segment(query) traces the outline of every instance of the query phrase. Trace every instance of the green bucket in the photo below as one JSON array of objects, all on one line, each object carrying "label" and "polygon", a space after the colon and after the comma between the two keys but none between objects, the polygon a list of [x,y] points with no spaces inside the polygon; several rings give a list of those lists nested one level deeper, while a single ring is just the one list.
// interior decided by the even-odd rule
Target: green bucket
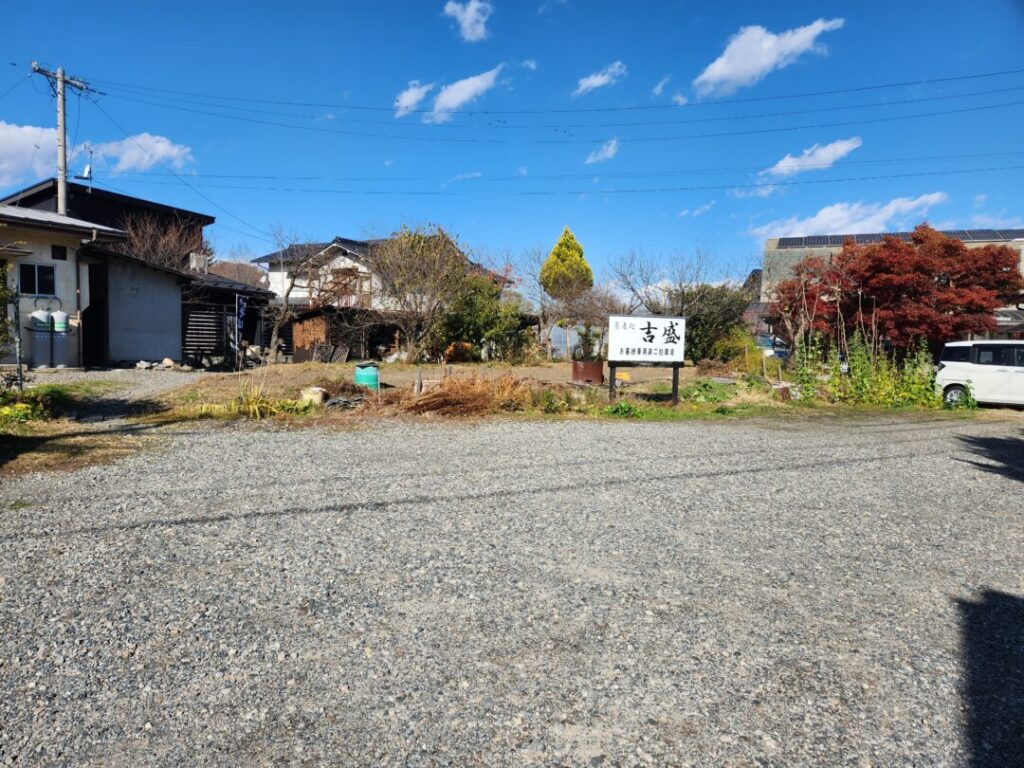
[{"label": "green bucket", "polygon": [[379,376],[378,367],[372,363],[367,365],[359,365],[355,368],[354,379],[354,383],[375,390],[379,390]]}]

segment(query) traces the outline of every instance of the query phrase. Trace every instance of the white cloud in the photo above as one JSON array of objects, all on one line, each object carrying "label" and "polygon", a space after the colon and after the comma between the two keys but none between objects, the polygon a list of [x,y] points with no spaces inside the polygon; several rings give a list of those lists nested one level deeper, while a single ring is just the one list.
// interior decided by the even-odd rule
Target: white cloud
[{"label": "white cloud", "polygon": [[660,96],[670,81],[671,78],[669,76],[665,76],[659,81],[655,85],[652,89],[652,93],[655,97]]},{"label": "white cloud", "polygon": [[679,106],[683,106],[688,103],[688,99],[679,92],[677,91],[672,95],[671,100],[674,105]]},{"label": "white cloud", "polygon": [[728,42],[722,54],[714,61],[692,82],[701,96],[730,94],[739,88],[753,85],[772,71],[789,66],[803,54],[809,51],[824,53],[827,49],[816,41],[822,33],[842,28],[845,20],[839,18],[829,20],[819,19],[807,25],[775,34],[761,26],[749,26],[741,28]]},{"label": "white cloud", "polygon": [[394,165],[394,161],[392,159],[388,158],[383,161],[383,165],[386,167],[391,167]]},{"label": "white cloud", "polygon": [[615,157],[618,151],[619,145],[617,137],[612,138],[591,152],[585,160],[585,164],[593,164],[607,161]]},{"label": "white cloud", "polygon": [[0,186],[12,185],[29,177],[53,176],[55,172],[56,162],[56,130],[52,128],[11,124],[0,120]]},{"label": "white cloud", "polygon": [[[54,176],[56,167],[56,131],[51,128],[15,125],[0,121],[0,185],[10,185],[30,178]],[[162,136],[144,132],[122,140],[93,144],[93,158],[97,165],[105,165],[115,172],[148,170],[160,163],[179,171],[195,161],[191,148]],[[78,148],[69,158],[69,163],[81,156],[85,142],[80,142]]]},{"label": "white cloud", "polygon": [[448,0],[444,7],[444,14],[451,17],[458,23],[460,34],[463,40],[470,42],[478,42],[487,38],[486,22],[493,12],[493,6],[486,0],[469,0],[463,3]]},{"label": "white cloud", "polygon": [[780,189],[777,185],[766,183],[761,183],[748,187],[738,187],[729,190],[729,194],[733,197],[738,199],[751,198],[766,198],[770,196]]},{"label": "white cloud", "polygon": [[975,196],[974,201],[974,207],[979,208],[983,207],[987,201],[988,195],[983,193]]},{"label": "white cloud", "polygon": [[572,96],[579,96],[602,87],[612,85],[627,74],[627,67],[622,61],[616,61],[599,71],[579,79],[576,89]]},{"label": "white cloud", "polygon": [[397,118],[407,115],[419,105],[426,96],[434,87],[434,83],[421,84],[418,80],[411,80],[405,89],[399,93],[394,102],[395,116]]},{"label": "white cloud", "polygon": [[694,209],[685,209],[679,212],[678,217],[681,218],[689,217],[694,218],[698,217],[710,211],[717,202],[713,200]]},{"label": "white cloud", "polygon": [[486,72],[460,80],[442,87],[434,101],[432,111],[424,118],[425,122],[440,123],[450,121],[452,114],[464,106],[478,98],[495,86],[498,76],[505,65],[501,64]]},{"label": "white cloud", "polygon": [[482,172],[477,171],[475,172],[468,172],[457,174],[442,184],[442,188],[444,188],[455,182],[478,179],[482,178],[483,176]]},{"label": "white cloud", "polygon": [[1004,210],[999,215],[979,214],[972,216],[971,221],[971,228],[978,229],[1012,229],[1024,227],[1024,223],[1020,216],[1008,216]]},{"label": "white cloud", "polygon": [[176,143],[165,137],[144,132],[122,140],[98,144],[93,147],[94,157],[114,160],[113,171],[118,172],[148,170],[157,165],[162,165],[181,170],[195,160],[190,147]]},{"label": "white cloud", "polygon": [[538,62],[534,59],[526,59],[521,62],[522,67],[528,70],[532,71],[536,71],[538,68]]},{"label": "white cloud", "polygon": [[797,217],[773,221],[750,230],[750,234],[760,238],[833,234],[851,234],[890,231],[913,223],[915,219],[922,219],[932,207],[948,201],[948,195],[940,191],[913,198],[896,198],[886,203],[843,202],[824,207],[811,217],[801,219]]},{"label": "white cloud", "polygon": [[861,146],[863,142],[859,136],[846,139],[838,140],[826,145],[815,144],[811,147],[806,149],[797,157],[788,154],[773,166],[761,172],[761,175],[771,175],[777,177],[789,176],[808,170],[819,170],[829,168],[836,162]]},{"label": "white cloud", "polygon": [[568,4],[568,0],[545,0],[538,8],[537,15],[543,15],[550,11],[555,7],[563,7]]},{"label": "white cloud", "polygon": [[516,170],[516,176],[528,176],[528,168],[525,166],[519,166]]}]

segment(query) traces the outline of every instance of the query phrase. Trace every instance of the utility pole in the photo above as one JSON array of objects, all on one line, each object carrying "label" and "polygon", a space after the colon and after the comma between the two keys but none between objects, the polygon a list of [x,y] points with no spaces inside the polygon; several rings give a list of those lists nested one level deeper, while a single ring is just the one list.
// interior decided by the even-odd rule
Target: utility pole
[{"label": "utility pole", "polygon": [[55,72],[43,68],[36,62],[32,62],[32,72],[41,75],[47,79],[54,91],[57,103],[57,183],[58,187],[57,204],[57,214],[67,215],[67,149],[65,95],[66,87],[74,88],[84,93],[89,92],[96,92],[86,82],[80,79],[66,76],[63,67],[59,67]]}]

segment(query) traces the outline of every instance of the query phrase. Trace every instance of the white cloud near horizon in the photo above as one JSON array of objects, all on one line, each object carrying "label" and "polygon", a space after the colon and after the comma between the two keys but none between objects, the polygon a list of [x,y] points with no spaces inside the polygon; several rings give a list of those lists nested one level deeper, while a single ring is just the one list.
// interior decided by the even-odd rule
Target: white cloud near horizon
[{"label": "white cloud near horizon", "polygon": [[29,177],[35,178],[53,176],[56,168],[56,129],[45,127],[13,124],[0,120],[0,186],[12,185]]},{"label": "white cloud near horizon", "polygon": [[395,117],[399,118],[411,113],[411,111],[415,110],[426,96],[434,87],[434,82],[424,84],[417,80],[411,80],[403,90],[396,97],[393,105],[395,109]]},{"label": "white cloud near horizon", "polygon": [[838,18],[827,20],[819,18],[810,24],[774,34],[762,26],[755,25],[744,27],[731,37],[721,55],[710,64],[693,81],[693,85],[701,97],[730,94],[742,87],[748,87],[755,84],[772,71],[784,68],[790,65],[806,52],[825,54],[826,47],[816,41],[825,32],[837,30],[843,27],[844,19]]},{"label": "white cloud near horizon", "polygon": [[627,67],[623,62],[617,60],[600,70],[579,79],[573,96],[580,96],[597,89],[615,84],[627,74]]},{"label": "white cloud near horizon", "polygon": [[131,171],[144,171],[158,165],[168,166],[176,170],[181,170],[195,161],[191,148],[186,145],[178,144],[163,136],[144,132],[125,139],[93,145],[94,158],[102,158],[114,161],[112,170],[116,173]]},{"label": "white cloud near horizon", "polygon": [[[52,128],[12,124],[0,120],[0,187],[30,180],[54,176],[56,171],[56,130]],[[93,161],[97,166],[106,167],[116,173],[149,169],[161,163],[179,171],[195,162],[191,147],[176,143],[166,137],[144,132],[121,140],[93,144]],[[69,157],[69,166],[82,156],[86,142],[82,141]]]},{"label": "white cloud near horizon", "polygon": [[452,115],[490,90],[496,85],[498,76],[504,68],[504,64],[499,64],[494,68],[483,73],[462,79],[453,83],[443,86],[435,98],[431,112],[423,120],[430,123],[443,123],[452,119]]},{"label": "white cloud near horizon", "polygon": [[679,92],[677,91],[672,95],[671,100],[674,105],[679,106],[683,106],[688,103],[688,99]]},{"label": "white cloud near horizon", "polygon": [[700,216],[710,211],[716,205],[716,200],[711,200],[711,201],[703,205],[693,209],[685,209],[681,211],[676,215],[680,218],[690,217],[695,218]]},{"label": "white cloud near horizon", "polygon": [[614,137],[591,152],[585,160],[585,164],[594,164],[608,161],[617,155],[619,144],[617,137]]},{"label": "white cloud near horizon", "polygon": [[821,170],[829,168],[836,162],[861,146],[863,142],[860,137],[854,137],[838,140],[826,145],[815,144],[811,147],[806,149],[798,156],[787,155],[770,168],[761,171],[761,175],[769,175],[777,177],[784,177],[810,170]]},{"label": "white cloud near horizon", "polygon": [[889,231],[904,224],[915,218],[923,218],[932,207],[949,201],[948,194],[941,192],[933,192],[913,198],[899,197],[884,203],[842,202],[824,207],[812,216],[805,218],[794,217],[773,221],[749,230],[750,235],[760,238],[833,234],[859,234]]},{"label": "white cloud near horizon", "polygon": [[459,27],[459,32],[462,39],[468,42],[478,42],[487,38],[488,34],[486,27],[487,21],[493,12],[493,6],[486,0],[468,0],[464,3],[448,0],[444,7],[443,13],[456,21]]},{"label": "white cloud near horizon", "polygon": [[659,81],[655,85],[652,89],[652,94],[657,97],[657,96],[661,96],[665,88],[670,82],[670,76],[665,76]]},{"label": "white cloud near horizon", "polygon": [[999,215],[985,214],[976,214],[971,217],[971,229],[1015,229],[1024,227],[1024,223],[1020,216],[1009,216],[1004,209]]}]

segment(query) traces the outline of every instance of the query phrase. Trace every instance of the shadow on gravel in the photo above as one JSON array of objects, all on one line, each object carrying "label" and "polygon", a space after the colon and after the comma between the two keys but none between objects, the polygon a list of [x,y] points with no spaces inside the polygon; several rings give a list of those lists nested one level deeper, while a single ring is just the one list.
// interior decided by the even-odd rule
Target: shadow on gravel
[{"label": "shadow on gravel", "polygon": [[1011,768],[1024,766],[1024,599],[1013,595],[987,589],[975,600],[957,600],[961,619],[962,653],[965,661],[966,677],[963,693],[967,719],[966,744],[973,768]]},{"label": "shadow on gravel", "polygon": [[0,469],[26,454],[47,454],[60,461],[69,461],[87,455],[93,448],[102,449],[104,440],[136,434],[159,427],[159,425],[134,425],[103,429],[74,431],[46,432],[22,435],[5,433],[0,435]]},{"label": "shadow on gravel", "polygon": [[[384,510],[395,507],[484,501],[494,499],[506,499],[510,493],[506,488],[465,494],[437,495],[422,494],[386,500],[345,502],[314,506],[298,506],[281,509],[259,509],[247,511],[181,517],[169,519],[147,519],[129,522],[48,531],[44,534],[34,533],[14,533],[0,536],[0,542],[41,537],[65,537],[116,532],[211,524],[236,521],[334,514],[350,514],[362,511]],[[585,482],[558,483],[517,490],[515,494],[519,499],[539,494],[571,492],[636,485],[646,485],[651,480],[648,474],[608,479],[601,483]],[[743,476],[764,473],[777,473],[781,470],[772,463],[762,466],[659,475],[660,481]],[[848,467],[859,464],[874,464],[882,460],[876,456],[823,460],[789,464],[784,470],[789,472],[821,469],[825,467]],[[913,458],[921,454],[909,454],[901,458]]]},{"label": "shadow on gravel", "polygon": [[959,438],[965,447],[977,456],[987,461],[968,461],[966,462],[985,471],[1005,476],[1024,483],[1024,437],[965,436]]},{"label": "shadow on gravel", "polygon": [[62,405],[59,409],[61,414],[78,421],[88,423],[153,414],[167,410],[166,404],[154,400],[144,399],[134,399],[104,396],[95,397],[91,396],[75,400],[72,404]]}]

